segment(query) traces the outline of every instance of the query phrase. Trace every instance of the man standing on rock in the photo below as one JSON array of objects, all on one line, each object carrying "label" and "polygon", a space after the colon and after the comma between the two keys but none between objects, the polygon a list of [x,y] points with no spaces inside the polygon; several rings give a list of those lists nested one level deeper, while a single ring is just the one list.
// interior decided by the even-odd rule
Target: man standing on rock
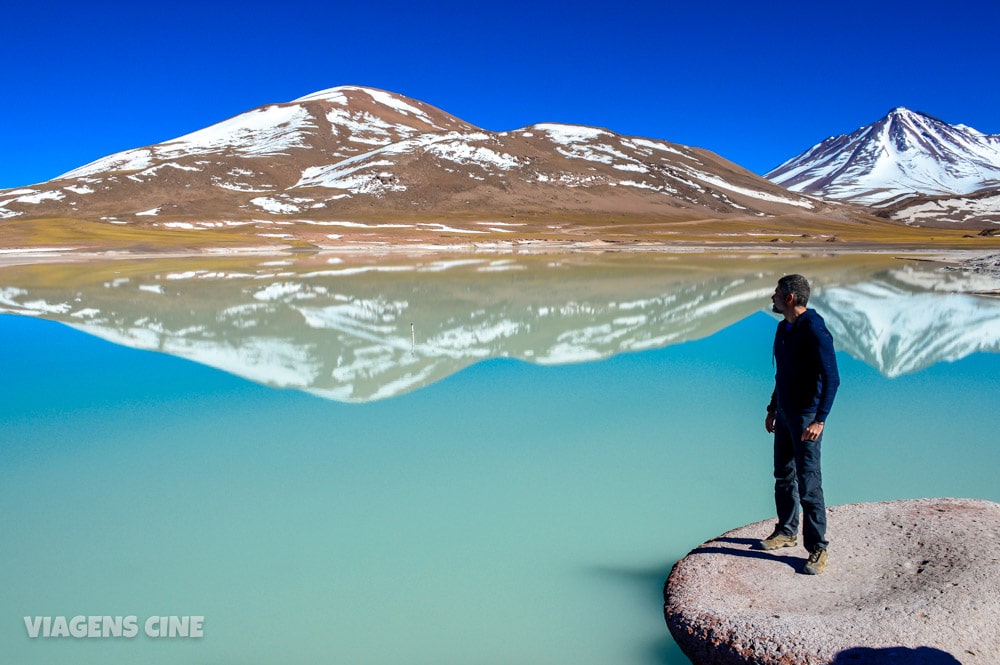
[{"label": "man standing on rock", "polygon": [[777,524],[772,534],[759,543],[764,551],[796,546],[799,521],[799,503],[803,514],[803,540],[809,555],[804,571],[808,574],[821,574],[827,566],[826,514],[820,464],[822,434],[840,382],[832,338],[822,317],[812,309],[806,307],[810,293],[809,282],[802,275],[788,275],[781,278],[772,297],[772,310],[784,316],[777,326],[773,347],[776,368],[775,385],[765,420],[766,431],[774,434],[774,469]]}]

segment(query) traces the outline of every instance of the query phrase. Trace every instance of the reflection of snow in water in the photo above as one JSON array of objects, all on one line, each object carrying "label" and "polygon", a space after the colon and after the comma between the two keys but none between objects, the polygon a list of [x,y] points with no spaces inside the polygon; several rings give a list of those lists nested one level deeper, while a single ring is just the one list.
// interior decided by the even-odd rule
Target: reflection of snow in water
[{"label": "reflection of snow in water", "polygon": [[[341,401],[365,401],[387,397],[430,384],[484,358],[512,357],[547,365],[595,361],[620,353],[660,347],[708,336],[766,307],[776,277],[758,268],[749,272],[693,271],[663,279],[654,271],[631,276],[627,265],[593,278],[584,266],[577,272],[556,261],[542,267],[510,258],[464,258],[351,266],[296,271],[288,262],[265,261],[255,270],[168,270],[150,275],[117,277],[93,289],[11,285],[0,289],[0,311],[57,319],[118,344],[175,354],[264,384],[296,388]],[[892,377],[980,351],[1000,351],[1000,301],[958,292],[996,287],[996,279],[910,265],[847,283],[817,287],[811,306],[824,313],[839,347]]]},{"label": "reflection of snow in water", "polygon": [[998,280],[985,276],[903,269],[888,272],[878,281],[828,288],[817,295],[811,304],[823,313],[840,348],[872,365],[890,377],[920,370],[941,361],[953,361],[977,352],[1000,352],[1000,300],[955,292],[997,288]]}]

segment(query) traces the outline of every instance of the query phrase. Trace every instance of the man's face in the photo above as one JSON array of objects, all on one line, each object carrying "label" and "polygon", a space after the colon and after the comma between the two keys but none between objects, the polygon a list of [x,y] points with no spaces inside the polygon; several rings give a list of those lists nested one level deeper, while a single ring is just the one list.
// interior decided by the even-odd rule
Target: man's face
[{"label": "man's face", "polygon": [[772,302],[772,312],[780,314],[784,314],[786,310],[786,297],[781,291],[780,287],[777,286],[771,298]]}]

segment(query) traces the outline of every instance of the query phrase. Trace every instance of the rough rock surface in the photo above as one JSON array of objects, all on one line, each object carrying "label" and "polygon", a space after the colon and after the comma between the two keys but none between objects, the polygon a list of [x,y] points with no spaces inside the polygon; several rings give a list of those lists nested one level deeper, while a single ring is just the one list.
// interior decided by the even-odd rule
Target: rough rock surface
[{"label": "rough rock surface", "polygon": [[666,622],[675,640],[695,665],[805,665],[861,663],[997,665],[1000,661],[1000,504],[972,499],[924,499],[836,506],[828,509],[829,565],[824,574],[813,576],[802,573],[807,554],[801,546],[768,552],[757,549],[756,542],[770,534],[774,520],[744,526],[703,544],[674,566],[664,590]]}]

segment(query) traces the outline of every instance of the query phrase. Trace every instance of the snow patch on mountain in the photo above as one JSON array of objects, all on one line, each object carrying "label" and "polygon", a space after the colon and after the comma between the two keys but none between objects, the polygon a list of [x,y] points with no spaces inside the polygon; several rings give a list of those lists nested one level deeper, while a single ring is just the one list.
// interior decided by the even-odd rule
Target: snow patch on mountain
[{"label": "snow patch on mountain", "polygon": [[420,117],[427,122],[432,121],[426,112],[396,95],[382,90],[356,86],[340,86],[316,92],[296,99],[291,103],[298,103],[312,101],[326,101],[348,106],[349,99],[346,93],[352,91],[366,94],[374,101],[404,115],[412,115]]},{"label": "snow patch on mountain", "polygon": [[634,172],[641,173],[648,173],[649,169],[642,165],[641,164],[627,163],[618,164],[612,163],[612,168],[618,170]]},{"label": "snow patch on mountain", "polygon": [[488,134],[481,132],[468,133],[448,132],[443,134],[427,133],[392,143],[376,149],[345,159],[334,164],[306,168],[293,188],[318,187],[347,190],[353,193],[374,193],[387,191],[406,192],[406,186],[395,178],[390,171],[381,170],[395,165],[394,156],[401,155],[431,154],[439,158],[465,166],[476,165],[484,169],[493,167],[505,170],[516,168],[521,164],[514,156],[475,144],[492,140]]},{"label": "snow patch on mountain", "polygon": [[434,154],[439,157],[463,165],[477,165],[483,167],[492,166],[504,170],[516,169],[520,164],[518,159],[506,153],[501,153],[484,146],[477,146],[461,140],[451,140],[434,143],[428,147],[427,152]]},{"label": "snow patch on mountain", "polygon": [[543,132],[554,142],[564,145],[571,146],[582,141],[589,141],[602,136],[612,136],[609,132],[597,128],[582,126],[553,123],[543,123],[530,126],[528,129]]},{"label": "snow patch on mountain", "polygon": [[304,130],[317,128],[311,114],[302,106],[269,106],[242,114],[233,118],[159,145],[157,151],[162,158],[174,155],[189,155],[215,152],[225,148],[235,148],[248,157],[281,154],[292,148],[304,148]]},{"label": "snow patch on mountain", "polygon": [[291,214],[301,212],[297,206],[279,201],[274,198],[268,197],[257,197],[249,201],[254,205],[266,211],[277,214]]},{"label": "snow patch on mountain", "polygon": [[[371,193],[382,189],[382,182],[372,170],[379,167],[392,166],[393,162],[385,160],[364,161],[368,154],[333,165],[314,167],[310,167],[304,170],[299,181],[293,188],[318,187],[346,190],[354,194]],[[405,185],[389,183],[390,188],[395,191],[405,191]]]},{"label": "snow patch on mountain", "polygon": [[186,166],[172,162],[166,162],[142,170],[136,173],[127,174],[126,178],[141,183],[158,175],[161,170],[165,168],[171,168],[182,171],[195,172],[199,172],[201,169],[191,166]]},{"label": "snow patch on mountain", "polygon": [[687,156],[680,151],[675,149],[664,143],[640,138],[632,138],[630,139],[624,139],[623,143],[627,144],[631,143],[637,146],[670,153],[682,156]]},{"label": "snow patch on mountain", "polygon": [[376,102],[393,109],[405,115],[412,114],[429,120],[427,114],[421,109],[404,101],[400,98],[387,92],[375,89],[365,88],[364,92],[371,96]]},{"label": "snow patch on mountain", "polygon": [[390,123],[366,111],[353,114],[349,108],[332,108],[326,113],[326,118],[337,131],[346,135],[347,139],[352,142],[380,146],[388,145],[399,137],[408,137],[418,132],[414,128],[404,125]]},{"label": "snow patch on mountain", "polygon": [[[163,166],[163,161],[194,155],[216,153],[228,149],[246,157],[253,157],[285,154],[289,149],[306,147],[304,139],[306,130],[314,130],[316,126],[309,112],[301,106],[270,106],[244,113],[206,128],[154,146],[126,151],[105,157],[63,174],[59,179],[79,178],[116,171],[136,171]],[[194,168],[175,165],[176,168]]]},{"label": "snow patch on mountain", "polygon": [[0,204],[1,206],[16,202],[21,203],[38,204],[48,200],[62,200],[66,197],[63,193],[57,190],[51,190],[49,191],[32,191],[32,193],[26,194],[4,202]]},{"label": "snow patch on mountain", "polygon": [[73,170],[62,175],[57,179],[81,178],[92,175],[118,171],[137,171],[154,166],[154,156],[152,150],[140,148],[110,155]]},{"label": "snow patch on mountain", "polygon": [[813,203],[805,199],[793,199],[776,195],[766,192],[738,186],[728,182],[718,177],[706,173],[690,170],[691,174],[697,179],[706,184],[760,200],[791,205],[808,209],[814,208]]}]

